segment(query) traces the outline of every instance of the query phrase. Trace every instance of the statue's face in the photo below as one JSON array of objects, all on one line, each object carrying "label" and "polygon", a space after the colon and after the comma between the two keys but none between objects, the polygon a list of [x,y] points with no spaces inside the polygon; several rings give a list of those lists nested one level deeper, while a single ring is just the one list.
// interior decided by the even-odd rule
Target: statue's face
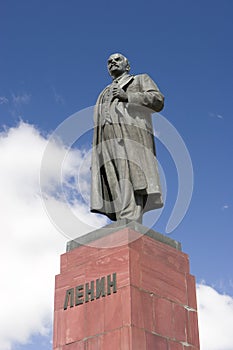
[{"label": "statue's face", "polygon": [[107,63],[108,67],[108,70],[111,76],[115,78],[119,76],[128,70],[128,64],[127,60],[123,55],[119,54],[114,54],[110,56]]}]

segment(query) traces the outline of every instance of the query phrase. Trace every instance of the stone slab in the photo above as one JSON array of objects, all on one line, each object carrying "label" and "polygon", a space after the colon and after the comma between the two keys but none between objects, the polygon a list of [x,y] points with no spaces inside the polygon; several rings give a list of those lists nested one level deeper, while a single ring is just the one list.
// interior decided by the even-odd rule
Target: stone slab
[{"label": "stone slab", "polygon": [[139,223],[125,220],[120,220],[120,221],[113,223],[102,228],[97,230],[92,231],[87,234],[70,241],[67,243],[66,252],[68,252],[80,246],[89,244],[94,241],[98,240],[111,234],[115,232],[124,228],[132,229],[137,232],[152,238],[160,242],[168,245],[180,251],[181,251],[181,243],[174,240],[169,237],[155,231]]}]

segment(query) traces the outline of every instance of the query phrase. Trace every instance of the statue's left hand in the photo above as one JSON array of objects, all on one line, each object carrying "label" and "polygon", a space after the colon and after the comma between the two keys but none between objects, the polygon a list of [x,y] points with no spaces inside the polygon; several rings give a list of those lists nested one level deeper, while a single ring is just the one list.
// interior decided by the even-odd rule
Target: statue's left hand
[{"label": "statue's left hand", "polygon": [[114,98],[118,98],[119,100],[123,102],[127,102],[128,101],[128,97],[126,92],[121,88],[117,87],[114,87],[112,91],[113,96]]}]

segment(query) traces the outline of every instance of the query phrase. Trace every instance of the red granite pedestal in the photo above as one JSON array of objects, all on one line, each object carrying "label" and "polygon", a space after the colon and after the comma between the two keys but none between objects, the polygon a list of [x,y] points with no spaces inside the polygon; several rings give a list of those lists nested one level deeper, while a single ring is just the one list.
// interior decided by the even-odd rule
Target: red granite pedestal
[{"label": "red granite pedestal", "polygon": [[149,231],[142,235],[136,228],[125,227],[102,236],[94,235],[91,243],[78,245],[76,248],[69,246],[69,251],[61,256],[61,273],[56,277],[54,323],[54,333],[53,350],[195,350],[199,348],[195,279],[189,272],[189,260],[187,255],[179,250],[179,244],[159,234]]}]

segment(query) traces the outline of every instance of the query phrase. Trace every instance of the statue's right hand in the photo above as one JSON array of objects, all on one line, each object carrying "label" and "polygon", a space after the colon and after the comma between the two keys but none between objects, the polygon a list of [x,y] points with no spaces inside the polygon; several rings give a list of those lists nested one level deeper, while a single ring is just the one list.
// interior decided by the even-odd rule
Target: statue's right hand
[{"label": "statue's right hand", "polygon": [[128,101],[128,97],[127,94],[122,88],[114,87],[112,91],[113,96],[114,98],[118,98],[119,100],[123,102],[127,102]]}]

